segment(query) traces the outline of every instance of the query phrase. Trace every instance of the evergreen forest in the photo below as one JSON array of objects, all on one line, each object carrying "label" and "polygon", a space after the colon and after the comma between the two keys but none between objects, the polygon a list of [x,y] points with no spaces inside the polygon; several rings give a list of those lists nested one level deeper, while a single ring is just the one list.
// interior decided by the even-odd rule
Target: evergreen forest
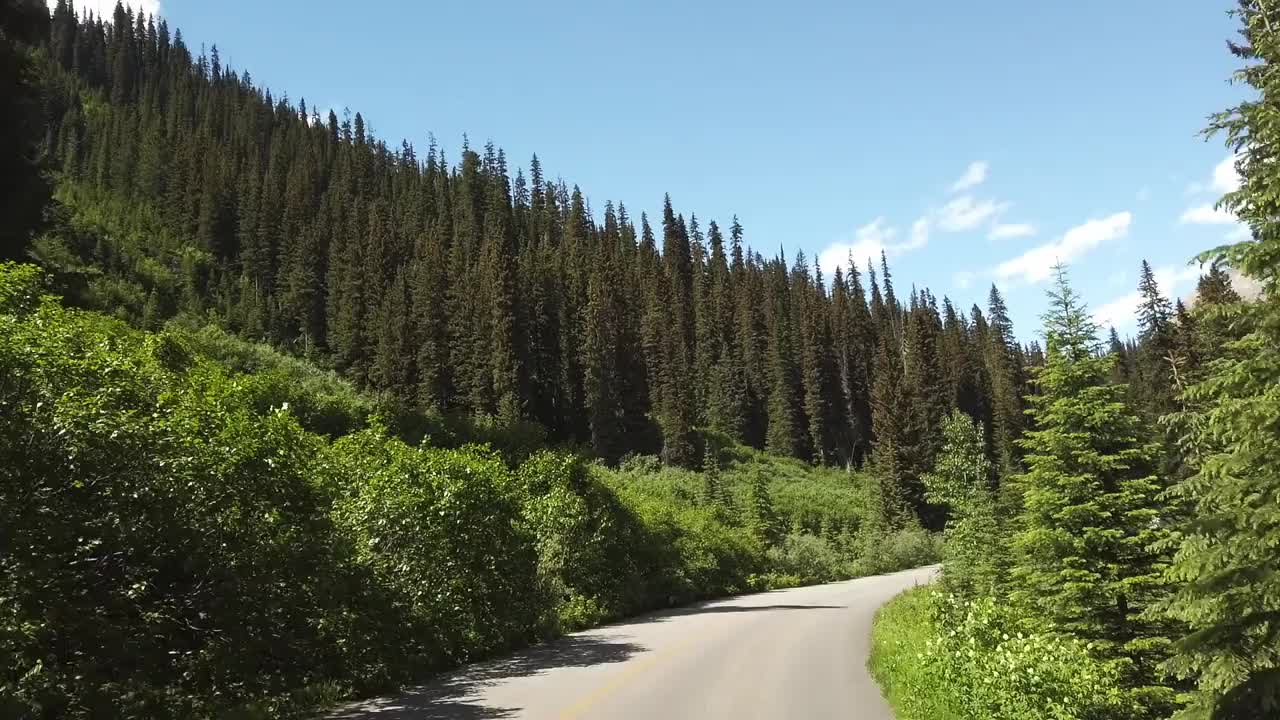
[{"label": "evergreen forest", "polygon": [[[194,51],[166,21],[118,4],[110,17],[80,11],[71,0],[3,0],[0,19],[0,716],[23,718],[281,718],[399,687],[445,669],[606,621],[704,598],[823,582],[942,562],[940,581],[891,602],[877,623],[873,669],[903,719],[1168,718],[1227,720],[1280,717],[1280,253],[1274,144],[1280,11],[1240,0],[1239,77],[1258,97],[1212,117],[1208,132],[1236,151],[1243,185],[1220,203],[1251,227],[1251,238],[1205,252],[1194,298],[1168,298],[1143,261],[1137,336],[1099,327],[1059,266],[1035,342],[1020,343],[999,287],[961,302],[896,278],[886,258],[853,258],[829,277],[804,253],[762,254],[780,238],[753,238],[736,217],[701,217],[674,198],[595,199],[533,157],[510,160],[494,142],[389,146],[359,113],[324,113],[223,63],[216,46]],[[1244,299],[1232,284],[1242,274],[1262,288]]]}]

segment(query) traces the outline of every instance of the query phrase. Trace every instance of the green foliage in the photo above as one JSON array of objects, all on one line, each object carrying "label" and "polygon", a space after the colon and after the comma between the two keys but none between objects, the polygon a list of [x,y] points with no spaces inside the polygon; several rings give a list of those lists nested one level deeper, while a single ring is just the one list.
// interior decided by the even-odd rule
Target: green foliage
[{"label": "green foliage", "polygon": [[942,583],[950,591],[967,599],[992,594],[1000,584],[1007,565],[1007,538],[1003,537],[996,519],[995,500],[991,487],[995,469],[985,455],[982,429],[967,415],[956,411],[942,423],[943,446],[933,472],[924,475],[923,479],[929,502],[947,506],[949,513],[944,534]]},{"label": "green foliage", "polygon": [[900,720],[1118,720],[1138,716],[1139,708],[1120,686],[1120,677],[1114,668],[1095,660],[1083,642],[1040,632],[991,598],[964,602],[926,587],[904,593],[878,612],[873,630],[870,668]]},{"label": "green foliage", "polygon": [[1257,302],[1242,302],[1219,277],[1202,284],[1213,302],[1202,315],[1202,324],[1217,343],[1202,380],[1188,388],[1181,399],[1186,411],[1173,418],[1173,425],[1183,431],[1182,443],[1193,472],[1175,488],[1175,496],[1190,506],[1187,522],[1177,537],[1177,552],[1167,577],[1178,585],[1163,610],[1188,626],[1167,666],[1181,677],[1195,679],[1196,691],[1183,717],[1230,720],[1276,716],[1280,709],[1280,557],[1275,550],[1280,542],[1280,223],[1280,180],[1273,149],[1278,136],[1274,106],[1280,95],[1280,79],[1274,71],[1280,59],[1280,16],[1274,4],[1241,2],[1236,14],[1241,23],[1241,38],[1229,47],[1244,64],[1235,77],[1258,95],[1212,118],[1208,133],[1222,133],[1235,156],[1242,185],[1219,202],[1250,226],[1252,238],[1204,253],[1200,260],[1232,268],[1262,285]]},{"label": "green foliage", "polygon": [[414,449],[373,429],[343,438],[331,446],[323,469],[345,487],[335,488],[334,520],[354,543],[356,557],[402,605],[409,623],[403,631],[422,658],[421,669],[450,665],[530,640],[544,602],[533,593],[537,555],[517,526],[519,507],[511,492],[512,479],[499,457],[486,451]]},{"label": "green foliage", "polygon": [[0,312],[18,316],[26,315],[36,308],[40,298],[48,286],[47,275],[33,265],[4,262],[0,264]]},{"label": "green foliage", "polygon": [[1015,540],[1014,598],[1048,623],[1048,627],[1088,642],[1100,657],[1126,663],[1126,683],[1150,687],[1152,710],[1172,702],[1173,691],[1160,686],[1155,666],[1163,657],[1168,644],[1163,625],[1145,613],[1164,590],[1161,574],[1168,561],[1152,547],[1168,535],[1157,496],[1162,488],[1152,474],[1156,452],[1137,417],[1124,404],[1125,387],[1107,384],[1112,357],[1096,353],[1095,328],[1060,266],[1046,319],[1048,350],[1046,363],[1034,376],[1039,393],[1030,398],[1034,428],[1023,442],[1028,471],[1016,481],[1023,491],[1025,508]]},{"label": "green foliage", "polygon": [[99,316],[72,312],[47,303],[26,319],[0,315],[0,373],[6,378],[0,398],[0,486],[1,540],[7,549],[0,574],[0,656],[6,657],[3,693],[7,716],[54,717],[202,717],[261,697],[275,697],[326,677],[365,678],[357,664],[378,635],[352,631],[350,617],[379,610],[377,592],[347,559],[349,552],[328,518],[329,498],[315,478],[322,441],[302,431],[288,413],[257,414],[238,401],[239,382],[217,366],[195,359],[173,338],[141,336]]},{"label": "green foliage", "polygon": [[[730,446],[719,476],[727,503],[740,508],[767,477],[763,496],[775,502],[776,522],[800,528],[775,546],[767,546],[731,513],[703,502],[704,476],[637,458],[615,472],[564,452],[536,452],[512,469],[498,450],[466,444],[452,449],[410,445],[383,425],[373,403],[332,374],[209,327],[171,323],[160,333],[143,333],[101,314],[62,308],[51,298],[36,299],[45,278],[28,266],[0,266],[0,520],[0,653],[0,713],[7,717],[283,717],[344,697],[382,691],[425,674],[551,635],[654,608],[730,593],[850,577],[861,570],[850,535],[859,525],[853,476]],[[876,565],[926,561],[910,544],[877,550]]]}]

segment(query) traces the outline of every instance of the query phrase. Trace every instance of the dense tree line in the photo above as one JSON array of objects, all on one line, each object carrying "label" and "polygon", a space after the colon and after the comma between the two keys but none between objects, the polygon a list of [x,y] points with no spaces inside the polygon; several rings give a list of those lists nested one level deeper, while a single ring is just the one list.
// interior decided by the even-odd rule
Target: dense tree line
[{"label": "dense tree line", "polygon": [[41,43],[48,32],[49,16],[45,5],[37,0],[8,0],[0,5],[0,216],[5,220],[0,226],[0,260],[20,257],[30,235],[43,222],[42,212],[49,195],[49,184],[43,170],[44,113],[41,105],[36,63],[26,48]]},{"label": "dense tree line", "polygon": [[[725,226],[678,211],[669,196],[653,219],[609,201],[598,214],[580,189],[545,173],[537,156],[513,175],[500,148],[464,143],[456,162],[433,141],[422,157],[411,143],[389,148],[359,115],[339,117],[274,95],[222,63],[216,48],[195,56],[164,22],[117,7],[111,18],[82,17],[60,0],[48,25],[30,13],[4,16],[5,70],[16,124],[2,159],[34,199],[42,193],[41,162],[60,180],[52,233],[36,238],[29,252],[53,271],[69,297],[155,330],[172,315],[199,317],[338,371],[406,415],[540,427],[551,442],[581,446],[630,472],[660,472],[643,455],[704,472],[681,480],[634,531],[671,526],[663,514],[687,499],[716,532],[714,563],[669,558],[643,561],[691,580],[687,594],[741,588],[762,568],[812,579],[811,559],[834,548],[873,557],[891,529],[922,523],[948,529],[945,587],[966,603],[937,609],[931,621],[951,624],[954,638],[1046,683],[1037,687],[988,683],[982,662],[934,667],[937,677],[973,679],[972,717],[1042,717],[1044,698],[1075,697],[1077,717],[1266,718],[1280,706],[1276,653],[1278,418],[1276,174],[1273,153],[1277,12],[1240,0],[1244,39],[1230,48],[1247,63],[1239,78],[1262,95],[1213,119],[1238,156],[1243,185],[1223,201],[1251,227],[1252,238],[1208,253],[1193,305],[1163,295],[1147,262],[1140,267],[1138,335],[1104,337],[1060,269],[1046,315],[1044,348],[1018,344],[999,289],[968,310],[914,286],[904,297],[887,263],[853,258],[829,277],[805,255],[766,257],[751,249],[736,217]],[[295,441],[327,452],[370,489],[301,510],[338,525],[363,548],[376,540],[365,527],[407,498],[428,509],[435,496],[416,484],[382,488],[430,463],[443,478],[471,462],[492,485],[525,486],[527,494],[479,502],[536,518],[558,498],[583,494],[606,520],[618,507],[561,458],[547,457],[513,472],[480,456],[418,455],[378,434],[342,425],[335,451],[315,436]],[[840,518],[792,513],[790,534],[768,477],[722,473],[725,450],[744,446],[819,466],[861,467],[857,537]],[[519,546],[528,562],[550,557],[565,596],[552,609],[587,622],[644,605],[653,587],[606,588],[610,611],[565,588],[606,583],[601,557],[563,559],[558,548]],[[393,598],[436,570],[367,552],[353,566],[381,576]],[[33,327],[6,325],[16,341],[11,367],[39,377]],[[544,607],[506,618],[511,635],[476,641],[484,650],[531,634]],[[1262,298],[1247,303],[1231,288],[1227,267],[1262,283]],[[4,241],[9,252],[40,222],[30,212]],[[154,348],[135,352],[147,374],[169,361]],[[45,123],[30,121],[37,70]],[[34,383],[22,398],[52,398],[50,387]],[[443,542],[421,544],[421,554],[458,550]],[[641,547],[678,545],[649,537]]]},{"label": "dense tree line", "polygon": [[[979,457],[982,448],[971,420],[957,415],[948,423],[942,459],[924,482],[950,512],[942,587],[953,595],[904,600],[881,631],[879,670],[907,719],[932,717],[943,708],[961,718],[1177,718],[1181,720],[1240,720],[1280,715],[1280,593],[1280,511],[1280,277],[1274,108],[1280,89],[1274,70],[1280,59],[1280,11],[1251,0],[1241,0],[1236,11],[1243,37],[1228,46],[1245,64],[1236,76],[1257,95],[1212,118],[1208,134],[1224,133],[1242,183],[1219,202],[1248,226],[1249,237],[1208,251],[1196,259],[1205,266],[1191,306],[1162,296],[1148,264],[1140,268],[1139,336],[1125,343],[1112,331],[1106,343],[1060,267],[1045,318],[1046,360],[1032,375],[1034,393],[1027,398],[1031,423],[1022,440],[1024,470],[1010,478],[1021,508],[1012,523],[992,522],[998,502]],[[1233,289],[1227,267],[1258,283],[1259,297],[1246,301]],[[1033,682],[989,682],[993,665]],[[928,625],[922,637],[895,645],[887,637],[910,635],[912,621]]]},{"label": "dense tree line", "polygon": [[235,331],[332,364],[358,383],[426,413],[466,413],[537,422],[555,442],[580,443],[606,459],[658,450],[668,463],[696,467],[704,456],[694,429],[710,429],[741,443],[819,464],[858,466],[872,459],[881,471],[886,517],[939,519],[927,506],[918,477],[932,465],[941,419],[958,408],[990,427],[989,450],[1004,471],[1016,466],[1029,350],[1016,342],[1002,297],[993,286],[986,308],[963,308],[922,288],[901,294],[885,261],[853,258],[829,278],[803,254],[766,258],[745,245],[745,230],[735,218],[726,225],[678,212],[669,197],[655,218],[610,201],[597,214],[580,188],[548,176],[536,156],[512,176],[506,155],[493,145],[463,146],[456,164],[433,142],[422,155],[408,142],[393,149],[372,135],[362,115],[339,118],[256,87],[249,76],[222,65],[217,49],[195,56],[165,22],[117,8],[112,18],[77,17],[73,4],[57,4],[46,41],[50,153],[69,205],[110,207],[129,222],[106,240],[43,251],[50,267],[69,256],[93,270],[84,282],[99,306],[121,309],[148,325],[178,312],[210,314]]},{"label": "dense tree line", "polygon": [[[377,692],[513,647],[638,612],[712,596],[834,580],[917,565],[934,558],[932,538],[918,528],[869,540],[861,537],[859,494],[844,470],[824,470],[739,447],[710,450],[706,476],[639,458],[608,470],[570,452],[527,446],[454,443],[433,428],[430,443],[406,443],[388,426],[375,401],[332,373],[209,326],[171,325],[146,333],[98,312],[68,309],[48,295],[45,275],[33,266],[1,263],[0,270],[0,574],[0,716],[7,718],[272,718],[309,716],[319,705]],[[717,491],[705,498],[703,480]]]}]

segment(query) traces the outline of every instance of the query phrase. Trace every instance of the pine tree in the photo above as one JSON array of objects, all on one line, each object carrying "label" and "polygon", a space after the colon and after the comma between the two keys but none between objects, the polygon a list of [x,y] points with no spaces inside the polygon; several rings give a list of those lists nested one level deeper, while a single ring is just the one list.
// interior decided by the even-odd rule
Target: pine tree
[{"label": "pine tree", "polygon": [[1143,424],[1124,402],[1125,387],[1108,383],[1111,357],[1097,354],[1096,327],[1068,281],[1065,268],[1058,266],[1045,321],[1048,349],[1046,365],[1034,376],[1040,394],[1030,398],[1034,427],[1021,442],[1028,471],[1017,480],[1026,496],[1020,531],[1015,538],[1014,598],[1063,631],[1089,642],[1100,657],[1118,661],[1133,687],[1141,688],[1149,707],[1171,703],[1172,690],[1158,687],[1156,667],[1168,643],[1147,613],[1162,589],[1161,575],[1166,563],[1151,547],[1167,536],[1157,499],[1161,485],[1152,472],[1157,448],[1145,438]]},{"label": "pine tree", "polygon": [[1002,476],[1010,474],[1016,470],[1019,456],[1017,441],[1022,435],[1024,410],[1021,397],[1022,371],[1006,306],[998,289],[993,283],[989,296],[989,311],[987,317],[989,328],[986,358],[988,374],[991,379],[993,411],[993,445],[998,467]]},{"label": "pine tree", "polygon": [[748,528],[758,541],[765,545],[775,545],[780,540],[783,528],[775,509],[767,478],[761,468],[757,465],[751,470],[751,484],[749,493]]},{"label": "pine tree", "polygon": [[585,373],[585,397],[593,451],[600,457],[615,461],[623,452],[625,447],[621,422],[622,410],[618,392],[621,388],[620,375],[617,363],[618,328],[620,311],[614,296],[606,267],[597,264],[590,274],[587,305],[585,309],[583,358],[582,363]]},{"label": "pine tree", "polygon": [[872,470],[869,481],[872,485],[869,489],[871,503],[868,507],[869,518],[884,528],[894,528],[902,525],[907,515],[907,493],[902,472],[902,457],[907,443],[903,421],[902,372],[900,355],[893,347],[892,334],[880,334],[874,374],[875,378],[870,400],[874,441],[872,453]]},{"label": "pine tree", "polygon": [[1271,149],[1280,138],[1270,110],[1280,98],[1280,78],[1274,71],[1280,61],[1280,8],[1242,1],[1236,13],[1242,24],[1242,41],[1230,43],[1231,50],[1247,66],[1236,75],[1261,96],[1214,116],[1207,133],[1225,133],[1242,182],[1220,202],[1250,227],[1252,238],[1205,253],[1200,261],[1231,268],[1261,283],[1261,298],[1251,304],[1230,299],[1206,309],[1204,319],[1241,334],[1221,348],[1221,356],[1208,367],[1206,378],[1187,389],[1181,400],[1188,410],[1174,424],[1188,430],[1184,445],[1193,473],[1175,488],[1176,496],[1191,506],[1169,576],[1177,589],[1163,609],[1189,629],[1177,643],[1169,669],[1198,685],[1193,702],[1180,717],[1206,719],[1274,718],[1280,707],[1280,560],[1280,444],[1280,308],[1280,219],[1280,178]]},{"label": "pine tree", "polygon": [[904,334],[904,371],[902,379],[902,403],[897,412],[902,414],[900,441],[902,470],[905,480],[906,500],[928,527],[939,527],[940,519],[934,509],[927,506],[924,490],[918,479],[933,466],[941,438],[941,424],[948,408],[938,354],[938,346],[941,324],[936,311],[929,303],[913,299]]},{"label": "pine tree", "polygon": [[948,514],[945,528],[943,584],[949,591],[969,598],[993,595],[1003,581],[1008,562],[1005,552],[1005,539],[1000,535],[992,486],[994,468],[986,456],[983,429],[967,415],[957,410],[944,421],[942,427],[943,443],[936,467],[922,477],[929,501],[947,508]]},{"label": "pine tree", "polygon": [[663,435],[663,458],[669,465],[693,466],[696,462],[693,428],[696,397],[694,375],[693,260],[688,230],[683,220],[675,215],[668,196],[664,203],[662,260],[668,287],[661,342],[663,351],[659,384],[661,396],[660,423]]},{"label": "pine tree", "polygon": [[1114,326],[1109,330],[1108,353],[1114,359],[1110,374],[1111,382],[1115,384],[1126,384],[1130,382],[1132,375],[1128,350],[1120,338]]},{"label": "pine tree", "polygon": [[767,363],[769,387],[767,410],[767,435],[765,445],[769,452],[789,457],[804,457],[804,442],[800,436],[807,431],[803,419],[799,369],[795,354],[791,300],[789,296],[785,261],[780,258],[771,263],[769,274],[771,305],[769,324],[770,337],[767,350]]},{"label": "pine tree", "polygon": [[841,452],[844,461],[860,464],[869,452],[871,444],[871,367],[875,342],[871,317],[856,266],[850,258],[850,270],[847,281],[838,265],[832,287],[832,319],[837,370],[844,407],[844,417],[847,428]]},{"label": "pine tree", "polygon": [[[0,9],[0,219],[0,260],[23,258],[29,238],[41,223],[43,209],[49,200],[50,190],[44,178],[40,146],[45,134],[44,117],[36,71],[24,45],[34,45],[48,36],[49,16],[47,6],[34,0],[17,0]],[[65,38],[68,11],[64,8],[58,19],[61,35]],[[65,48],[54,48],[62,54],[66,54]]]},{"label": "pine tree", "polygon": [[826,465],[837,461],[837,449],[840,427],[844,424],[840,415],[840,407],[836,400],[838,396],[833,340],[825,286],[820,267],[815,263],[814,286],[808,290],[802,309],[801,330],[804,346],[802,359],[805,415],[807,419],[813,462],[817,465]]},{"label": "pine tree", "polygon": [[1150,265],[1144,260],[1141,265],[1139,289],[1142,298],[1138,309],[1139,331],[1139,351],[1134,364],[1134,386],[1132,390],[1136,405],[1144,416],[1152,422],[1173,410],[1175,390],[1170,361],[1173,351],[1173,341],[1172,308],[1169,302],[1160,292]]}]

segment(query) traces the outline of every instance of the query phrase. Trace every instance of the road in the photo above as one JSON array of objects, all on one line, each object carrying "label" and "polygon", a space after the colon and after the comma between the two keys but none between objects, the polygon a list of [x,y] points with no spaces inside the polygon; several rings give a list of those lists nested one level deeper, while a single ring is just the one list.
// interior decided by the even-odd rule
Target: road
[{"label": "road", "polygon": [[898,592],[929,580],[935,570],[928,568],[831,584],[749,595],[665,611],[571,635],[499,660],[469,666],[398,697],[351,705],[328,716],[334,720],[486,720],[492,718],[518,718],[532,720],[835,720],[893,720],[866,666],[871,625],[875,610]]}]

